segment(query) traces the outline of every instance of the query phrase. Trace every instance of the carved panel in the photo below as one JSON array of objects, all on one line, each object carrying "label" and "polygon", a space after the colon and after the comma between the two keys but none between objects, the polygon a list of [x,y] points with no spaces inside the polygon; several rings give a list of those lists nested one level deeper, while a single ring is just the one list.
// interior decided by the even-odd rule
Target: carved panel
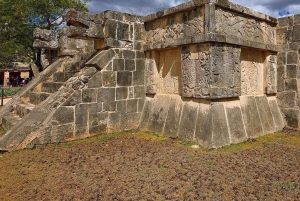
[{"label": "carved panel", "polygon": [[256,19],[244,16],[244,15],[236,13],[231,11],[225,10],[223,8],[217,7],[215,12],[216,20],[216,32],[227,35],[232,35],[237,36],[241,38],[257,42],[266,43],[276,43],[276,27],[272,26],[264,21],[260,21]]}]

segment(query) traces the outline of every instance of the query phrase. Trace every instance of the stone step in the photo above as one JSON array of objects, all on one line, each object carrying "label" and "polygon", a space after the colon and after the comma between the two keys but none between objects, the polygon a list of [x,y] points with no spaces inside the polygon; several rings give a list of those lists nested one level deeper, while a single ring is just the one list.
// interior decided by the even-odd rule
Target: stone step
[{"label": "stone step", "polygon": [[53,93],[57,91],[58,91],[58,89],[65,83],[63,82],[44,82],[42,85],[42,92]]},{"label": "stone step", "polygon": [[22,119],[16,116],[11,113],[8,113],[8,114],[2,117],[2,126],[5,130],[9,130],[21,120]]},{"label": "stone step", "polygon": [[53,74],[53,81],[56,82],[64,82],[66,81],[73,76],[74,73],[73,73],[57,72]]},{"label": "stone step", "polygon": [[38,105],[39,104],[48,98],[51,94],[52,93],[42,92],[30,92],[29,96],[30,102],[31,103],[35,105]]},{"label": "stone step", "polygon": [[77,62],[71,62],[67,63],[64,63],[63,67],[63,71],[66,73],[71,73],[78,72],[80,70],[79,63]]},{"label": "stone step", "polygon": [[32,104],[28,104],[22,103],[24,104],[18,104],[16,107],[16,111],[17,115],[20,115],[18,116],[22,117],[30,113],[35,107],[36,106]]}]

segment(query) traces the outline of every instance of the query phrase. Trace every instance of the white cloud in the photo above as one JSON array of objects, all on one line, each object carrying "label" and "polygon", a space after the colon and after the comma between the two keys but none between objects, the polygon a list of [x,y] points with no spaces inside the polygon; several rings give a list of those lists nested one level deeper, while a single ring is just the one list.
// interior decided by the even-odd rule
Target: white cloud
[{"label": "white cloud", "polygon": [[[142,15],[146,15],[150,13],[156,12],[159,10],[169,7],[175,6],[182,3],[188,2],[188,0],[168,0],[170,1],[162,0],[126,0],[122,1],[116,0],[92,0],[88,4],[91,13],[97,13],[102,12],[106,10],[114,10],[124,12],[128,12],[137,14]],[[300,13],[300,0],[231,0],[231,2],[239,4],[252,9],[266,14],[275,17],[279,17],[279,12],[285,10],[292,14],[296,14]]]}]

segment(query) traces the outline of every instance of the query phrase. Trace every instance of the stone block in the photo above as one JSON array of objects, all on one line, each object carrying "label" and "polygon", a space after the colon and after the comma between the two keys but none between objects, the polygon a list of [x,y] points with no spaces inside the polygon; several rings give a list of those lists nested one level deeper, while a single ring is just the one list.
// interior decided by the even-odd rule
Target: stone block
[{"label": "stone block", "polygon": [[139,66],[141,67],[135,69],[137,70],[133,72],[133,84],[134,86],[139,85],[145,85],[145,66],[143,67],[144,66]]},{"label": "stone block", "polygon": [[125,114],[121,114],[120,127],[121,127],[123,131],[128,131],[138,129],[139,125],[140,117],[141,117],[141,113],[127,113]]},{"label": "stone block", "polygon": [[170,100],[167,117],[166,119],[165,126],[163,132],[164,135],[172,137],[177,137],[178,135],[178,131],[179,123],[181,115],[182,107],[183,106],[182,101],[180,96],[170,96]]},{"label": "stone block", "polygon": [[136,70],[135,65],[135,60],[131,59],[125,59],[125,71],[135,71]]},{"label": "stone block", "polygon": [[102,71],[100,71],[96,73],[93,77],[89,79],[88,86],[90,88],[97,88],[102,87]]},{"label": "stone block", "polygon": [[55,112],[53,116],[52,123],[52,124],[56,125],[63,124],[74,123],[74,107],[68,107],[60,106]]},{"label": "stone block", "polygon": [[160,133],[162,133],[164,128],[168,112],[169,106],[170,96],[166,95],[156,95],[154,99],[154,103],[152,111],[150,115],[148,129],[153,132]]},{"label": "stone block", "polygon": [[277,96],[277,101],[280,108],[292,108],[296,106],[296,93],[295,91],[291,91],[289,92],[281,92],[277,93],[276,98]]},{"label": "stone block", "polygon": [[80,124],[75,124],[75,137],[78,138],[83,138],[88,136],[89,134],[88,135],[89,130],[88,132],[88,127],[87,123],[84,123]]},{"label": "stone block", "polygon": [[146,97],[146,93],[145,86],[137,86],[135,87],[134,88],[134,98],[138,99],[140,98],[144,98]]},{"label": "stone block", "polygon": [[97,102],[108,102],[115,101],[115,88],[100,88],[99,90],[98,88]]},{"label": "stone block", "polygon": [[267,97],[265,95],[263,96],[257,96],[255,97],[257,106],[259,112],[260,120],[261,118],[261,123],[263,127],[263,134],[265,134],[272,133],[276,131],[276,129],[274,121],[270,108]]},{"label": "stone block", "polygon": [[298,56],[299,58],[298,52],[288,52],[287,55],[287,64],[297,64],[298,62]]},{"label": "stone block", "polygon": [[282,53],[278,53],[277,56],[277,65],[285,65],[287,62],[287,56],[285,52],[280,52]]},{"label": "stone block", "polygon": [[284,27],[289,26],[289,18],[288,17],[284,17],[282,18],[278,18],[278,23],[279,27]]},{"label": "stone block", "polygon": [[85,103],[92,102],[96,102],[97,96],[97,91],[99,90],[95,89],[83,89],[82,92],[82,102]]},{"label": "stone block", "polygon": [[136,51],[136,59],[145,59],[145,55],[144,51]]},{"label": "stone block", "polygon": [[243,119],[244,119],[244,124],[246,129],[247,137],[250,138],[255,138],[260,136],[263,134],[263,130],[260,117],[259,114],[256,102],[255,97],[251,96],[241,96],[240,99],[241,106]]},{"label": "stone block", "polygon": [[297,51],[299,50],[299,43],[297,42],[292,42],[294,43],[289,43],[289,46],[290,50]]},{"label": "stone block", "polygon": [[117,34],[117,38],[118,40],[122,40],[129,41],[130,39],[129,35],[130,36],[129,24],[121,22],[117,22],[118,26]]},{"label": "stone block", "polygon": [[108,49],[110,50],[104,50],[100,52],[96,55],[89,61],[86,64],[86,66],[91,66],[97,68],[99,70],[101,70],[105,68],[109,63],[116,55],[116,52],[112,49]]},{"label": "stone block", "polygon": [[280,92],[285,91],[285,83],[284,79],[286,78],[286,68],[283,64],[282,66],[278,66],[277,69],[277,91]]},{"label": "stone block", "polygon": [[285,44],[291,41],[292,37],[292,31],[290,30],[286,27],[285,28],[281,28],[277,29],[277,43],[280,44]]},{"label": "stone block", "polygon": [[79,104],[75,106],[75,124],[83,124],[87,122],[88,120],[88,104]]},{"label": "stone block", "polygon": [[228,126],[227,121],[226,113],[225,110],[224,103],[221,103],[215,102],[211,104],[212,120],[212,147],[218,148],[219,147],[225,146],[230,144],[230,135]]},{"label": "stone block", "polygon": [[286,68],[286,78],[297,78],[297,65],[287,65]]},{"label": "stone block", "polygon": [[56,142],[54,143],[64,142],[69,139],[74,139],[74,124],[64,124],[66,125],[61,125],[57,126],[57,128],[52,131],[52,135],[55,136],[53,140],[54,141]]},{"label": "stone block", "polygon": [[276,131],[280,131],[281,130],[285,127],[285,123],[281,112],[277,102],[276,97],[268,97],[268,100],[269,104],[273,119],[274,119],[275,129]]},{"label": "stone block", "polygon": [[292,41],[295,42],[299,42],[300,40],[300,25],[297,25],[293,27],[292,36]]},{"label": "stone block", "polygon": [[138,99],[138,113],[144,112],[143,111],[144,106],[145,104],[145,99],[146,97],[142,99]]},{"label": "stone block", "polygon": [[132,72],[124,71],[126,72],[117,72],[117,82],[118,86],[131,86],[132,84]]},{"label": "stone block", "polygon": [[109,101],[101,103],[103,104],[103,111],[117,111],[117,102],[115,101]]},{"label": "stone block", "polygon": [[125,59],[135,59],[135,51],[129,50],[123,50],[122,52],[124,60]]},{"label": "stone block", "polygon": [[150,116],[152,112],[154,101],[154,99],[152,98],[147,97],[145,100],[145,101],[142,114],[140,124],[140,129],[146,130],[148,131],[149,122]]},{"label": "stone block", "polygon": [[126,100],[121,100],[123,101],[116,101],[116,105],[117,107],[116,111],[123,113],[126,113],[127,111],[127,104]]},{"label": "stone block", "polygon": [[107,132],[107,128],[108,114],[107,112],[100,112],[102,113],[90,114],[89,117],[89,132],[90,134],[97,133],[97,134],[101,133],[105,133]]},{"label": "stone block", "polygon": [[108,38],[113,38],[113,39],[117,38],[117,32],[118,22],[114,20],[108,19],[105,22],[105,36]]},{"label": "stone block", "polygon": [[113,70],[116,71],[124,71],[125,67],[125,60],[123,59],[114,59],[113,62]]},{"label": "stone block", "polygon": [[280,110],[283,112],[286,122],[287,126],[291,128],[298,129],[299,129],[300,116],[299,109],[285,109],[285,108]]},{"label": "stone block", "polygon": [[127,100],[127,105],[126,112],[129,113],[137,113],[138,104],[138,100],[136,99],[130,99],[132,100]]},{"label": "stone block", "polygon": [[116,72],[110,71],[102,71],[102,83],[103,87],[114,87],[116,86],[117,74]]},{"label": "stone block", "polygon": [[116,88],[116,100],[123,100],[128,98],[128,87],[120,87]]},{"label": "stone block", "polygon": [[82,90],[78,90],[74,92],[62,105],[63,106],[74,106],[78,104],[82,103]]},{"label": "stone block", "polygon": [[198,143],[203,146],[208,147],[212,147],[212,119],[211,106],[209,102],[205,103],[200,103],[198,113],[196,125],[195,138]]},{"label": "stone block", "polygon": [[108,116],[107,132],[109,133],[120,132],[122,131],[121,126],[121,117],[120,113],[116,112],[117,113],[109,113]]},{"label": "stone block", "polygon": [[183,103],[182,110],[181,119],[179,123],[178,132],[178,136],[183,139],[190,140],[194,140],[195,132],[196,128],[197,116],[197,112],[199,105],[200,104],[191,101],[189,102],[187,102]]},{"label": "stone block", "polygon": [[134,40],[142,40],[144,39],[144,35],[145,29],[143,24],[141,24],[135,23],[134,26],[134,30],[135,32],[134,36]]},{"label": "stone block", "polygon": [[294,15],[294,24],[296,25],[300,24],[300,14],[296,14],[298,15]]},{"label": "stone block", "polygon": [[231,143],[239,143],[247,140],[247,137],[241,109],[240,101],[231,101],[225,103],[225,108],[227,116],[228,123],[229,127]]},{"label": "stone block", "polygon": [[129,93],[128,97],[129,99],[133,99],[134,97],[134,87],[130,86],[132,87],[128,87],[129,89],[128,95]]},{"label": "stone block", "polygon": [[285,80],[285,90],[288,91],[298,91],[298,84],[297,79],[287,79],[289,80]]}]

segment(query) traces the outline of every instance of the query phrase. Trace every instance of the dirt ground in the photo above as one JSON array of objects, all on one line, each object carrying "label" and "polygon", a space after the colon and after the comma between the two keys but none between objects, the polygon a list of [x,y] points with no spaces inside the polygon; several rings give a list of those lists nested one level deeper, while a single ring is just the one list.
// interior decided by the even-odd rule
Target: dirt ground
[{"label": "dirt ground", "polygon": [[265,136],[254,141],[226,147],[217,150],[191,149],[191,143],[157,136],[140,132],[128,133],[105,135],[79,141],[54,145],[41,146],[31,150],[24,150],[0,155],[0,200],[119,200],[252,200],[300,200],[300,133],[278,133]]}]

